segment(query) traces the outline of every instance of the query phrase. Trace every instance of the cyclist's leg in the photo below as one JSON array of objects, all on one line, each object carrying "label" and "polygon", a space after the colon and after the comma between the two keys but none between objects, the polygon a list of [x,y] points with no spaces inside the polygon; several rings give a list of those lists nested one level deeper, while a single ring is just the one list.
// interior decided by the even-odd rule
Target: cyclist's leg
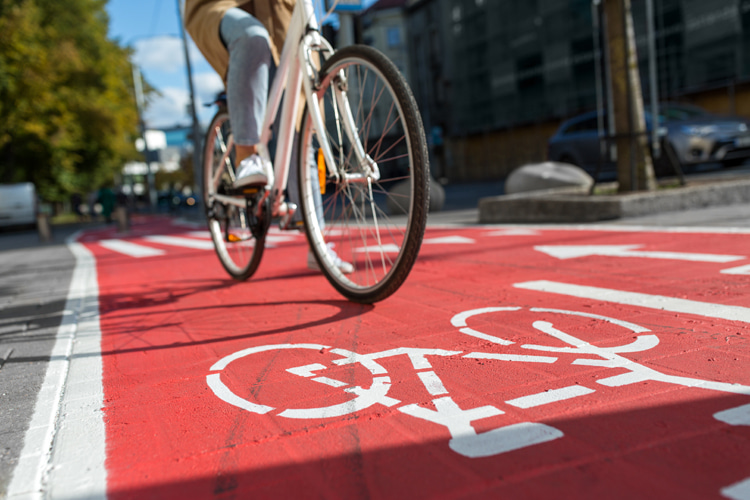
[{"label": "cyclist's leg", "polygon": [[[265,184],[272,173],[269,165],[265,165],[252,156],[257,154],[261,128],[266,109],[270,67],[272,62],[269,35],[265,27],[254,17],[242,9],[232,8],[226,12],[220,26],[221,37],[229,52],[229,68],[227,76],[227,97],[239,167],[238,178],[258,177],[252,183]],[[253,161],[243,163],[246,158]]]}]

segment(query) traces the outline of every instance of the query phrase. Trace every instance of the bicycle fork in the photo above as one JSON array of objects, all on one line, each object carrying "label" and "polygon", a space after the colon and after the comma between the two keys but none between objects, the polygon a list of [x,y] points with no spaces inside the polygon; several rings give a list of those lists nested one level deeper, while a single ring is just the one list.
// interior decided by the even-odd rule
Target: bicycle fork
[{"label": "bicycle fork", "polygon": [[[346,75],[342,69],[337,75],[331,77],[333,81],[331,87],[335,97],[332,104],[338,136],[339,144],[343,144],[343,138],[342,129],[350,144],[360,172],[346,172],[344,168],[345,161],[336,162],[328,137],[318,95],[315,91],[319,89],[320,84],[318,72],[313,61],[312,52],[313,48],[329,54],[333,54],[333,50],[329,43],[316,31],[312,31],[304,37],[299,49],[299,60],[303,62],[305,77],[302,81],[309,112],[324,156],[328,175],[334,178],[337,183],[343,181],[347,183],[375,181],[380,180],[380,172],[377,164],[365,151],[348,99],[349,83]],[[344,150],[338,152],[343,157]],[[341,165],[337,170],[336,165]]]}]

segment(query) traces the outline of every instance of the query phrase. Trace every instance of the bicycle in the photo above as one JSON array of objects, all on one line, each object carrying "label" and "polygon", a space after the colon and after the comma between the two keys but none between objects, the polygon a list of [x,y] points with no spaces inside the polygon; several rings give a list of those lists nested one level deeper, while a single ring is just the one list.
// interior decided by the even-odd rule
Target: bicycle
[{"label": "bicycle", "polygon": [[[265,188],[235,189],[234,146],[226,103],[219,101],[219,109],[207,131],[204,152],[204,199],[209,227],[216,251],[224,268],[235,279],[244,281],[256,272],[263,254],[266,234],[273,218],[278,218],[281,229],[289,229],[298,206],[285,198],[301,94],[305,101],[297,142],[299,198],[305,232],[318,266],[334,288],[352,302],[371,303],[387,298],[403,284],[416,260],[425,229],[429,200],[427,146],[422,122],[410,88],[394,64],[378,50],[357,44],[335,52],[319,31],[312,0],[297,0],[270,92],[261,135],[261,153],[267,157],[274,121],[284,95],[277,135],[273,178]],[[335,254],[355,268],[347,275],[336,265]]]}]

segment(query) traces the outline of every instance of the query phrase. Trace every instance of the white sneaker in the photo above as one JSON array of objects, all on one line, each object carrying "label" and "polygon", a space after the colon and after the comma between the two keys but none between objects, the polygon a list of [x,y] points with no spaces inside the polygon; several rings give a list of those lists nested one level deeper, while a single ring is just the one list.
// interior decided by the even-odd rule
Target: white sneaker
[{"label": "white sneaker", "polygon": [[[333,243],[327,243],[327,252],[337,268],[344,274],[350,274],[355,270],[352,264],[345,261],[340,258],[333,249],[334,245]],[[307,265],[310,270],[320,271],[320,268],[312,250],[308,250]]]},{"label": "white sneaker", "polygon": [[237,172],[237,177],[234,183],[234,187],[261,186],[268,184],[268,173],[270,170],[270,166],[259,154],[254,154],[242,160],[239,165]]}]

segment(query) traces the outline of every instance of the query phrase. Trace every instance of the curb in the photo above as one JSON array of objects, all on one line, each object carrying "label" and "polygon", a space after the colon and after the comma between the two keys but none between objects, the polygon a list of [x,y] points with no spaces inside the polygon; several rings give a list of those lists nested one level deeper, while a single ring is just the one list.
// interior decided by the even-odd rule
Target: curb
[{"label": "curb", "polygon": [[479,200],[479,223],[491,223],[592,222],[678,211],[750,202],[750,178],[741,178],[724,181],[704,182],[677,188],[650,192],[640,192],[629,194],[601,195],[590,196],[576,188],[565,188],[483,198]]}]

